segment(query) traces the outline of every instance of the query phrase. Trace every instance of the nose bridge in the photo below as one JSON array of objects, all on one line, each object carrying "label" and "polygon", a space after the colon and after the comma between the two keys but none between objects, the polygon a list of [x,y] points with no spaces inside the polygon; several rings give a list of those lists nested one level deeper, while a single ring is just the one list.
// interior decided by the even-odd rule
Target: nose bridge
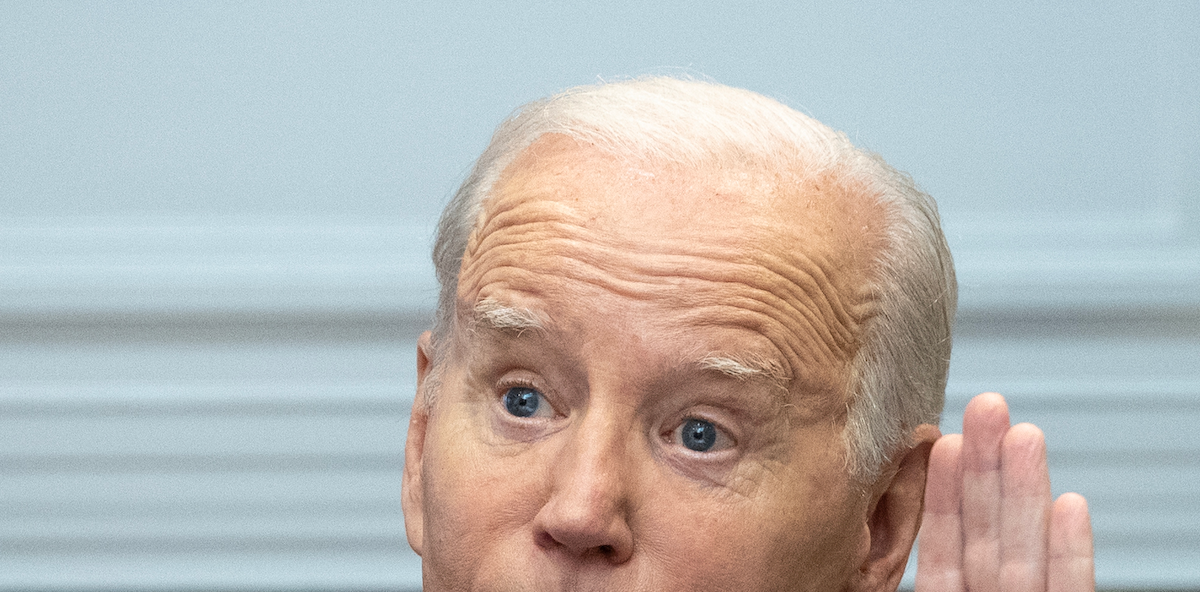
[{"label": "nose bridge", "polygon": [[627,514],[633,466],[628,456],[634,448],[631,429],[632,414],[622,414],[619,407],[608,405],[592,405],[572,427],[555,460],[550,495],[538,518],[543,546],[561,547],[575,555],[599,554],[613,561],[624,561],[632,550],[632,537]]},{"label": "nose bridge", "polygon": [[616,505],[623,504],[625,485],[629,476],[625,474],[630,467],[626,457],[631,444],[628,418],[619,417],[618,409],[594,406],[578,422],[563,449],[556,468],[556,496],[563,496],[594,511],[614,511]]}]

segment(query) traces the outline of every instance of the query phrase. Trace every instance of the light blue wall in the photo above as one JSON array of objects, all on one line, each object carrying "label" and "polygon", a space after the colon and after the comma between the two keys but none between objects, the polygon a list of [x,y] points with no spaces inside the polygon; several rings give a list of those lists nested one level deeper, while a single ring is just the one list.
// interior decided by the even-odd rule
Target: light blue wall
[{"label": "light blue wall", "polygon": [[643,3],[354,3],[4,3],[0,29],[2,215],[151,214],[325,214],[428,219],[486,141],[492,127],[518,104],[566,86],[644,73],[689,73],[756,90],[808,111],[908,170],[941,201],[949,220],[985,212],[1060,213],[1064,211],[1169,212],[1183,196],[1176,185],[1196,158],[1197,8],[1196,3],[925,3],[708,3],[692,1]]},{"label": "light blue wall", "polygon": [[810,113],[907,170],[939,200],[963,288],[946,424],[974,391],[996,388],[1010,395],[1015,418],[1047,425],[1056,490],[1081,489],[1096,514],[1099,582],[1108,587],[1200,587],[1200,443],[1193,428],[1200,412],[1200,6],[1194,2],[922,3],[640,3],[71,3],[0,3],[0,589],[381,589],[416,584],[418,564],[405,547],[397,500],[400,450],[412,387],[411,342],[426,323],[436,293],[426,255],[432,222],[497,123],[519,104],[570,85],[652,72],[690,75],[757,90]]}]

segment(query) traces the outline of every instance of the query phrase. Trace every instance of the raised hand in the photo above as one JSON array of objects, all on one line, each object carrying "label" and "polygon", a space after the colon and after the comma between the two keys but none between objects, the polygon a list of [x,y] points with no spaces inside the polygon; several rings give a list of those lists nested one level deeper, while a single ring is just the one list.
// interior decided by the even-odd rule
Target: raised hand
[{"label": "raised hand", "polygon": [[974,397],[965,410],[962,434],[950,434],[937,440],[930,455],[923,521],[919,539],[916,592],[1094,592],[1092,535],[1086,500],[1078,494],[1065,493],[1052,503],[1043,434],[1035,425],[1025,423],[1010,427],[1007,405],[999,394],[985,393]]}]

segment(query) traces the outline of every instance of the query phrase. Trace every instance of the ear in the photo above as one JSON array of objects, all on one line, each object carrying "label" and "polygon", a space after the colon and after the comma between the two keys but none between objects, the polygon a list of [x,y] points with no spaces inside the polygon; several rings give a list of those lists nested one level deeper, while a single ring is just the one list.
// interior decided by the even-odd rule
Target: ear
[{"label": "ear", "polygon": [[431,353],[432,337],[430,332],[426,331],[418,338],[417,349],[417,386],[406,439],[404,468],[402,480],[402,508],[407,538],[410,546],[418,555],[422,555],[423,543],[423,488],[421,480],[424,444],[429,415],[428,402],[426,398],[426,382],[432,369]]},{"label": "ear", "polygon": [[872,490],[872,503],[868,510],[869,550],[855,577],[851,579],[850,589],[856,592],[895,591],[899,585],[921,523],[928,461],[933,444],[940,435],[938,427],[924,424],[914,430],[911,447],[885,470],[880,482]]}]

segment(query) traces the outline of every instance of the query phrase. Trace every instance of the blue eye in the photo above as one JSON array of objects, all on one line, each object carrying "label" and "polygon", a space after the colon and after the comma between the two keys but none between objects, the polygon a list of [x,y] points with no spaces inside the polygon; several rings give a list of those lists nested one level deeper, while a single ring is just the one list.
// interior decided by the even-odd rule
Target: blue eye
[{"label": "blue eye", "polygon": [[684,446],[691,450],[698,452],[706,452],[714,446],[717,436],[717,429],[715,425],[705,420],[690,418],[680,427],[680,439]]},{"label": "blue eye", "polygon": [[541,395],[537,390],[526,387],[514,387],[508,389],[503,398],[505,407],[510,414],[517,417],[531,417],[536,414],[541,404]]}]

